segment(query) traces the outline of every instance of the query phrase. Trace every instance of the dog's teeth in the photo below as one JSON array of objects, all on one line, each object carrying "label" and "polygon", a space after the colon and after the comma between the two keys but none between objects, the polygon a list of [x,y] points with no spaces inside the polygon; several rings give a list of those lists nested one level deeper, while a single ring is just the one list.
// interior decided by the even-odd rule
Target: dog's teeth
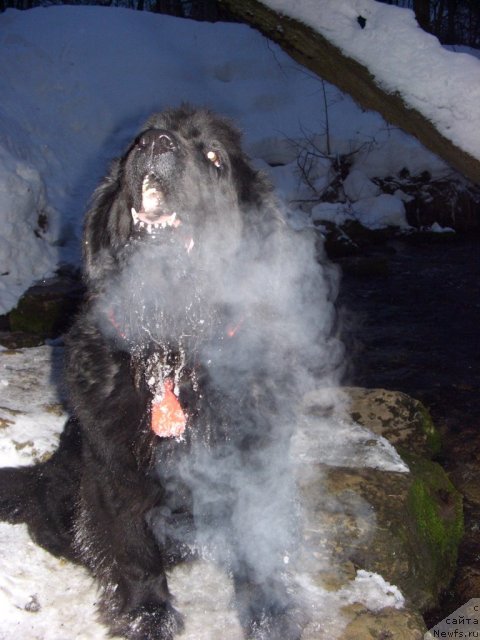
[{"label": "dog's teeth", "polygon": [[136,210],[132,206],[131,211],[132,218],[135,224],[136,223],[138,222],[138,214]]},{"label": "dog's teeth", "polygon": [[160,228],[160,224],[158,223],[156,223],[152,226],[154,226],[154,229],[158,229]]},{"label": "dog's teeth", "polygon": [[150,235],[152,232],[152,228],[151,224],[148,224],[147,227],[147,231]]},{"label": "dog's teeth", "polygon": [[142,228],[146,227],[145,226],[145,223],[144,222],[140,222],[140,225],[138,225]]}]

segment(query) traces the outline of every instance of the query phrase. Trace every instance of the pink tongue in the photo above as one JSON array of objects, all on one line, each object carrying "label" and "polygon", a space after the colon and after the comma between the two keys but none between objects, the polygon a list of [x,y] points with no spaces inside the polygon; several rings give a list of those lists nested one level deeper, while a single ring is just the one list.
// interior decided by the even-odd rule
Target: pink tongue
[{"label": "pink tongue", "polygon": [[173,390],[173,384],[171,380],[167,379],[164,384],[164,394],[162,400],[153,400],[151,410],[151,429],[158,437],[169,437],[180,438],[185,430],[186,422],[186,417],[178,399]]}]

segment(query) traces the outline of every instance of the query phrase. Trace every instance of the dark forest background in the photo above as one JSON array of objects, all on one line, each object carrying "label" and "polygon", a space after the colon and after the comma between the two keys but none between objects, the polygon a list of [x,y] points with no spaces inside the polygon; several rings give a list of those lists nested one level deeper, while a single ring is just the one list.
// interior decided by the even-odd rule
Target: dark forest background
[{"label": "dark forest background", "polygon": [[[414,9],[419,24],[425,30],[437,36],[443,44],[456,45],[467,45],[473,47],[480,48],[480,0],[380,0],[386,3]],[[39,6],[48,6],[58,4],[92,4],[104,6],[117,6],[139,10],[144,10],[205,21],[234,20],[227,8],[222,5],[218,0],[0,0],[0,12],[10,7],[24,10]]]}]

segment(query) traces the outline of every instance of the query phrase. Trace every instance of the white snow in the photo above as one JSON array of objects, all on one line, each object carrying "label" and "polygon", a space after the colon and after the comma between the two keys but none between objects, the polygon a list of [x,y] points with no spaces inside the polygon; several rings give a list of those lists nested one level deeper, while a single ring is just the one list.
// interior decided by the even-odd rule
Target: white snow
[{"label": "white snow", "polygon": [[386,194],[381,194],[376,197],[359,199],[353,206],[354,211],[365,226],[372,229],[388,226],[394,226],[402,228],[410,228],[406,220],[405,209],[403,202],[400,198],[394,195]]},{"label": "white snow", "polygon": [[61,430],[66,419],[59,395],[61,383],[60,363],[61,355],[60,350],[47,346],[43,346],[35,349],[19,351],[0,350],[0,427],[1,431],[0,446],[0,467],[31,464],[32,460],[38,461],[53,450],[58,442],[58,434]]},{"label": "white snow", "polygon": [[435,233],[454,233],[453,229],[449,227],[443,227],[436,222],[431,225],[426,229],[428,230]]},{"label": "white snow", "polygon": [[[449,172],[446,165],[409,136],[388,126],[378,114],[361,110],[350,98],[292,61],[281,49],[245,25],[197,23],[156,14],[101,7],[58,6],[24,11],[8,10],[0,15],[0,161],[0,314],[13,308],[22,292],[34,281],[50,275],[60,261],[78,263],[82,216],[91,192],[112,158],[118,155],[151,112],[186,101],[210,107],[233,118],[245,134],[246,148],[260,166],[268,168],[281,195],[290,201],[313,197],[302,181],[296,158],[308,148],[316,153],[309,177],[318,193],[329,184],[333,161],[340,153],[352,153],[354,175],[346,181],[348,199],[376,197],[370,178],[395,174],[406,167],[412,175],[427,170],[435,177]],[[444,125],[475,154],[479,154],[479,61],[472,55],[443,50],[433,37],[420,32],[410,12],[367,0],[280,2],[271,4],[313,24],[341,46],[357,48],[377,76],[382,70],[398,82],[393,88],[415,96],[439,111],[438,127]],[[376,224],[404,223],[398,202],[391,199],[392,215],[374,215]],[[355,20],[359,12],[368,19],[363,31]],[[343,206],[343,215],[348,217],[349,210]],[[356,208],[361,217],[365,208]],[[324,91],[328,113],[324,111]]]},{"label": "white snow", "polygon": [[386,471],[403,473],[410,472],[408,468],[392,445],[383,437],[375,434],[359,424],[337,417],[322,419],[318,417],[312,418],[305,416],[300,422],[292,442],[292,457],[300,470],[304,465],[321,464],[334,467],[355,468],[373,468]]},{"label": "white snow", "polygon": [[387,606],[399,609],[404,606],[405,600],[398,587],[385,581],[383,577],[376,573],[363,570],[358,570],[355,580],[346,587],[341,590],[341,596],[346,598],[347,602],[351,603],[358,602],[364,604],[370,611],[378,611]]},{"label": "white snow", "polygon": [[[366,66],[382,88],[391,93],[398,92],[408,105],[416,109],[435,124],[439,131],[458,146],[480,160],[480,60],[466,53],[447,51],[439,42],[436,37],[423,31],[417,24],[413,11],[369,0],[299,0],[293,4],[290,0],[262,0],[264,4],[275,10],[305,23],[337,45],[345,54]],[[357,19],[360,15],[367,21],[363,30]]]},{"label": "white snow", "polygon": [[0,522],[0,640],[9,640],[19,638],[26,640],[66,640],[70,638],[85,640],[102,640],[108,637],[104,627],[96,622],[95,607],[96,590],[90,577],[85,570],[56,558],[36,545],[32,542],[24,525],[10,525]]},{"label": "white snow", "polygon": [[[392,195],[388,194],[382,194],[372,197],[362,197],[354,202],[340,203],[333,203],[323,202],[316,205],[312,208],[311,217],[312,221],[329,221],[339,226],[348,220],[358,220],[364,226],[370,229],[378,229],[390,226],[405,229],[410,229],[406,219],[405,208],[402,198],[399,194]],[[366,192],[374,190],[369,187],[374,184],[367,179],[363,182]]]}]

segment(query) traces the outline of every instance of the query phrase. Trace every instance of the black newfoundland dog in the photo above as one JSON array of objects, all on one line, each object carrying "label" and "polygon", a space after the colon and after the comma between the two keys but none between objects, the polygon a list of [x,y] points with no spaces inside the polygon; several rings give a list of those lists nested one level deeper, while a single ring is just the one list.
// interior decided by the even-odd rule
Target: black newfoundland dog
[{"label": "black newfoundland dog", "polygon": [[294,483],[289,468],[289,440],[293,430],[295,396],[302,388],[306,360],[316,358],[310,327],[316,324],[301,305],[306,297],[314,301],[318,280],[312,243],[286,227],[267,179],[252,167],[240,148],[240,136],[228,121],[209,112],[185,106],[155,114],[96,190],[84,226],[84,258],[87,293],[85,304],[67,337],[66,378],[71,414],[56,452],[44,465],[0,471],[0,517],[13,523],[26,522],[34,540],[52,553],[86,565],[100,584],[99,612],[110,633],[134,640],[170,640],[183,630],[182,616],[173,606],[165,572],[174,564],[202,554],[222,564],[233,579],[239,618],[247,638],[294,640],[302,637],[302,617],[286,568],[297,537]]}]

